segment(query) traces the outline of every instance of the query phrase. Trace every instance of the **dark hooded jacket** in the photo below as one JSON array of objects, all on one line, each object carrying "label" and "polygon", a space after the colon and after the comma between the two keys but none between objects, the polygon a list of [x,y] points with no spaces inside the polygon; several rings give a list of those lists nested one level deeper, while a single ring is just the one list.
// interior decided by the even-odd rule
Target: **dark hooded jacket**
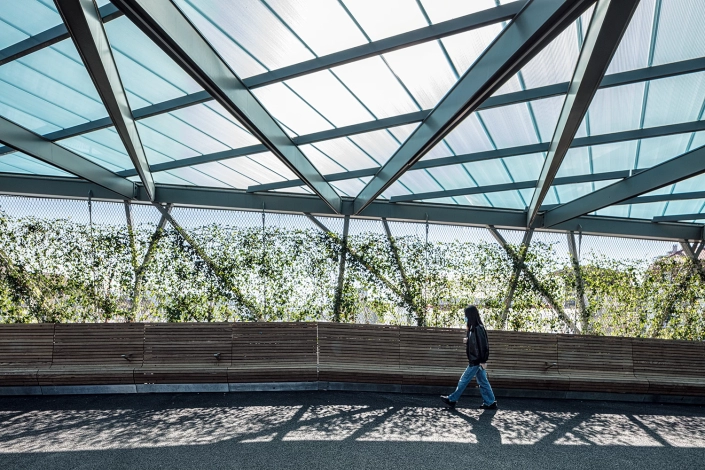
[{"label": "dark hooded jacket", "polygon": [[489,355],[489,345],[486,331],[483,325],[477,325],[469,330],[467,334],[466,353],[470,365],[478,365],[487,362]]}]

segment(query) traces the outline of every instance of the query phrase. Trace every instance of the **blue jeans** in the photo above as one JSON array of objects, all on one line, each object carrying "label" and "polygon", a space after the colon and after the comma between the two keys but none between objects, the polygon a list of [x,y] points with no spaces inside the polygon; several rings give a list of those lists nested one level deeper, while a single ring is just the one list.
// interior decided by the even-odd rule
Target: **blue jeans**
[{"label": "blue jeans", "polygon": [[489,405],[495,402],[495,397],[491,387],[488,381],[486,371],[479,366],[469,365],[464,372],[461,377],[455,392],[448,396],[448,399],[453,402],[457,402],[473,377],[476,377],[484,404]]}]

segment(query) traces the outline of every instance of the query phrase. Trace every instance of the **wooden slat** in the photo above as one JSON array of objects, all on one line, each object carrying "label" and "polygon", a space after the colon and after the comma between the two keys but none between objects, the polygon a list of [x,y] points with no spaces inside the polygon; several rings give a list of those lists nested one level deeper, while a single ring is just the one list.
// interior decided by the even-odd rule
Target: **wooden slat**
[{"label": "wooden slat", "polygon": [[635,375],[649,381],[649,393],[656,394],[697,395],[705,395],[705,344],[701,342],[651,339],[632,339],[633,358]]},{"label": "wooden slat", "polygon": [[54,328],[54,324],[7,324],[0,326],[0,386],[38,386],[37,373],[39,368],[50,367],[52,361]]}]

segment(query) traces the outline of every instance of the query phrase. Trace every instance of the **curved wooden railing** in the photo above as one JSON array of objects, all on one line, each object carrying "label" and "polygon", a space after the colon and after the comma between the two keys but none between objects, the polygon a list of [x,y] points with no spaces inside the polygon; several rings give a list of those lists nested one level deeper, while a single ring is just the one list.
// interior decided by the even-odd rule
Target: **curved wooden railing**
[{"label": "curved wooden railing", "polygon": [[[0,393],[52,393],[84,386],[113,386],[105,391],[152,391],[188,389],[196,384],[213,384],[209,390],[247,390],[247,384],[326,384],[320,388],[336,388],[336,384],[375,384],[383,389],[417,391],[426,386],[454,386],[466,364],[462,329],[384,326],[322,323],[207,323],[65,324],[0,325]],[[705,343],[700,342],[490,331],[489,377],[494,388],[592,393],[596,392],[662,395],[705,396]]]}]

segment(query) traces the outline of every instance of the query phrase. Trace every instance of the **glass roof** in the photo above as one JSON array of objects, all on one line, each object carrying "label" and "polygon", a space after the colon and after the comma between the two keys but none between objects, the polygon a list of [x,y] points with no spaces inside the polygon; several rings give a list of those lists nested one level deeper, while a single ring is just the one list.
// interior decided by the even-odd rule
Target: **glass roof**
[{"label": "glass roof", "polygon": [[[175,4],[241,80],[276,71],[280,78],[252,83],[251,94],[296,143],[303,154],[342,197],[356,197],[416,130],[425,112],[432,111],[511,22],[507,20],[428,40],[414,40],[377,55],[356,55],[359,47],[404,34],[415,36],[437,24],[506,4],[509,0],[240,0],[236,1],[174,0]],[[597,90],[543,204],[549,206],[567,203],[705,145],[705,67],[692,59],[705,59],[705,11],[700,0],[641,0],[605,74],[618,81]],[[530,203],[565,100],[559,86],[546,93],[542,87],[571,81],[594,10],[590,8],[500,87],[491,99],[505,103],[488,105],[466,116],[380,195],[384,201],[395,197],[428,203],[524,210]],[[203,92],[198,83],[124,15],[105,22],[106,33],[154,180],[159,184],[237,189],[271,185],[270,191],[313,194],[298,175],[247,130],[252,129]],[[29,48],[46,31],[62,23],[52,0],[26,0],[0,4],[0,116],[48,139],[109,170],[140,181],[72,39]],[[703,191],[705,176],[695,176],[644,194],[664,199],[655,202],[614,204],[593,213],[600,216],[641,219],[705,211],[704,198],[669,200],[668,196]],[[0,148],[0,173],[57,176],[72,176],[31,156]],[[315,60],[335,54],[346,59],[331,65],[317,66]],[[657,67],[677,63],[679,70]]]}]

